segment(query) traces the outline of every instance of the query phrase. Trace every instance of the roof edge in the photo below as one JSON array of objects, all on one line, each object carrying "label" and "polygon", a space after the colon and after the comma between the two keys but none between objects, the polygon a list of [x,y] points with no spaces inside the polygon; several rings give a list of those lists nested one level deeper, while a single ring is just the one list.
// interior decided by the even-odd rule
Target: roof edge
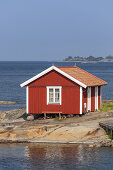
[{"label": "roof edge", "polygon": [[39,78],[51,71],[54,70],[66,77],[76,83],[85,88],[88,87],[86,85],[74,78],[63,71],[59,69],[59,68],[55,66],[53,66],[49,67],[49,68],[45,70],[33,77],[24,82],[25,83],[20,84],[21,87],[23,87],[29,84]]},{"label": "roof edge", "polygon": [[[83,70],[83,69],[76,66],[73,67],[77,67],[77,68],[82,70],[87,73],[94,76],[96,78],[103,81],[105,83],[100,85],[100,86],[107,85],[109,83],[104,80],[90,73],[85,70]],[[95,86],[95,85],[94,84],[94,86]],[[97,84],[97,86],[98,86],[98,85]],[[87,85],[87,87],[88,87],[88,86]]]},{"label": "roof edge", "polygon": [[21,87],[23,87],[30,83],[34,81],[40,77],[44,75],[54,69],[52,68],[55,66],[53,66],[49,67],[49,68],[45,70],[33,77],[24,82],[25,83],[20,84]]}]

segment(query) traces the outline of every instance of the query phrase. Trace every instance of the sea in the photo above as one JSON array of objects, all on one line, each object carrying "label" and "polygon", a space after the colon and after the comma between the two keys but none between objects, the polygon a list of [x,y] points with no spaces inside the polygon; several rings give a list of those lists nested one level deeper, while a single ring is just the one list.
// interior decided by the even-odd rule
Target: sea
[{"label": "sea", "polygon": [[113,170],[113,148],[105,148],[107,147],[101,148],[91,148],[81,144],[80,145],[72,144],[1,144],[0,147],[0,170]]},{"label": "sea", "polygon": [[[0,144],[0,170],[59,170],[113,170],[113,148],[106,147],[104,148],[91,148],[85,145],[79,144],[81,145],[71,144]],[[46,62],[48,61],[41,62],[37,61],[21,62],[12,61],[10,62],[6,62],[0,62],[0,101],[14,101],[18,103],[14,105],[0,105],[0,111],[5,111],[25,107],[26,97],[25,91],[26,92],[25,88],[20,88],[20,84],[39,73],[52,65],[59,66],[72,66],[76,65],[81,68],[104,80],[108,82],[108,85],[102,87],[102,100],[113,100],[113,63],[86,63],[64,62]]]},{"label": "sea", "polygon": [[81,68],[104,80],[108,82],[108,85],[102,87],[102,99],[105,100],[113,100],[113,63],[85,63],[65,62],[49,62],[45,61],[41,62],[37,61],[21,62],[14,61],[8,62],[10,61],[0,62],[0,101],[13,101],[18,103],[15,105],[0,105],[0,111],[5,111],[14,109],[18,108],[22,108],[25,107],[26,99],[26,93],[25,95],[26,90],[25,87],[23,88],[20,87],[20,84],[32,77],[36,75],[42,71],[53,65],[58,66],[72,66],[76,65]]}]

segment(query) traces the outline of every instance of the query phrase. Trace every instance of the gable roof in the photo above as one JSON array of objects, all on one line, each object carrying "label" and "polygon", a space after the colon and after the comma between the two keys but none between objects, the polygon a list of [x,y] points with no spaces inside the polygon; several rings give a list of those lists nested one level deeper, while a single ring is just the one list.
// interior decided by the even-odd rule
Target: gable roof
[{"label": "gable roof", "polygon": [[54,70],[66,77],[76,83],[85,88],[88,86],[92,86],[105,85],[108,83],[106,82],[101,79],[100,79],[93,75],[83,70],[76,66],[72,67],[60,67],[52,66],[47,69],[38,74],[30,79],[19,85],[22,87],[26,86],[30,83],[41,77],[51,71]]},{"label": "gable roof", "polygon": [[76,79],[83,83],[87,86],[94,86],[105,85],[108,83],[103,80],[95,76],[80,68],[76,66],[73,67],[60,67],[58,68],[71,76]]}]

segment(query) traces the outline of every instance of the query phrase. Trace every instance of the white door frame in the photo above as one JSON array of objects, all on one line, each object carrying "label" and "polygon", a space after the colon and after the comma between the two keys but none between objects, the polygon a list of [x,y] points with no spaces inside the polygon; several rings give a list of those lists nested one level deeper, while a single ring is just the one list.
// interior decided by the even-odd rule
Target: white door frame
[{"label": "white door frame", "polygon": [[88,87],[87,90],[87,111],[91,111],[91,87]]},{"label": "white door frame", "polygon": [[95,110],[98,110],[98,86],[96,86],[95,89]]}]

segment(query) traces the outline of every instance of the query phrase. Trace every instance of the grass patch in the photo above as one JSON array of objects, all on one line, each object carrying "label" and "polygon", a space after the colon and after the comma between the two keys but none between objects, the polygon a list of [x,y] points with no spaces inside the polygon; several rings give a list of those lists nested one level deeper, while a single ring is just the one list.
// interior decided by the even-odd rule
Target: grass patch
[{"label": "grass patch", "polygon": [[109,139],[113,140],[113,139],[112,135],[108,135],[107,133]]},{"label": "grass patch", "polygon": [[102,106],[101,111],[105,111],[104,112],[108,111],[113,110],[113,102],[109,102],[111,103],[102,103]]},{"label": "grass patch", "polygon": [[65,119],[63,118],[59,119],[57,116],[55,119],[55,121],[63,121]]}]

